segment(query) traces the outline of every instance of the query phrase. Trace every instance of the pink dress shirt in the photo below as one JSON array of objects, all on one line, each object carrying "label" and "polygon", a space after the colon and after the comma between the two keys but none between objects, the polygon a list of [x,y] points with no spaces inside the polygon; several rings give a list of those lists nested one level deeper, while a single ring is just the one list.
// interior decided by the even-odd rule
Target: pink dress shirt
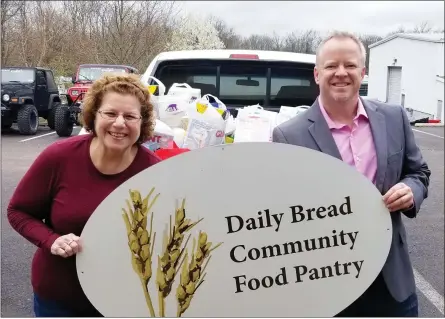
[{"label": "pink dress shirt", "polygon": [[321,111],[329,127],[339,151],[342,157],[343,161],[352,166],[353,166],[375,184],[375,180],[377,168],[377,161],[375,147],[369,120],[366,112],[359,98],[357,114],[354,118],[352,128],[345,124],[335,122],[330,118],[322,104],[321,99],[318,99]]}]

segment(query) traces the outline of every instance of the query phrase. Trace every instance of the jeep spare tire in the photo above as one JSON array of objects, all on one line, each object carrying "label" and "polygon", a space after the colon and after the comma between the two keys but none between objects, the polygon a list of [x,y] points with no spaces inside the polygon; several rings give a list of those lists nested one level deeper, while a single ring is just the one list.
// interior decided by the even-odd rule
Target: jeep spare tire
[{"label": "jeep spare tire", "polygon": [[19,133],[23,135],[32,135],[36,134],[39,124],[39,119],[38,112],[35,106],[30,104],[26,104],[21,107],[18,112],[17,117],[17,122]]},{"label": "jeep spare tire", "polygon": [[70,117],[70,112],[67,106],[60,106],[56,108],[55,113],[55,130],[59,137],[67,137],[71,136],[73,129],[73,123]]}]

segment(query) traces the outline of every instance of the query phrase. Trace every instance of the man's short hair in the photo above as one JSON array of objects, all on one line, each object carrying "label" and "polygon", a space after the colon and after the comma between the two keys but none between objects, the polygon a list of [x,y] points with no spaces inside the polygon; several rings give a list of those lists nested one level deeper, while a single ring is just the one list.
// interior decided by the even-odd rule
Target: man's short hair
[{"label": "man's short hair", "polygon": [[366,50],[362,42],[358,37],[353,34],[349,32],[343,31],[335,31],[331,33],[328,36],[322,40],[318,47],[316,51],[316,60],[318,65],[318,63],[319,55],[321,50],[325,43],[332,39],[341,39],[348,38],[353,40],[359,47],[362,58],[363,67],[364,65],[365,67],[366,59]]}]

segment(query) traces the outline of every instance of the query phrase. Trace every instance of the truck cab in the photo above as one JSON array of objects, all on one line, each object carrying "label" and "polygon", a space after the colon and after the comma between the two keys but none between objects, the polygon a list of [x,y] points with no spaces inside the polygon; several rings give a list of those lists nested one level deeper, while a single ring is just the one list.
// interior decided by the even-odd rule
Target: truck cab
[{"label": "truck cab", "polygon": [[72,102],[76,101],[79,102],[82,100],[83,96],[87,91],[94,81],[101,77],[106,73],[128,73],[137,74],[138,70],[133,67],[125,65],[118,65],[96,64],[83,64],[79,65],[76,73],[72,78],[73,86],[67,90],[67,94],[69,98]]},{"label": "truck cab", "polygon": [[160,80],[165,85],[167,93],[173,83],[187,83],[192,87],[201,89],[201,94],[211,94],[217,96],[227,107],[233,115],[237,116],[237,109],[245,106],[259,104],[265,109],[278,112],[281,106],[291,106],[312,105],[319,93],[319,89],[314,79],[313,72],[315,64],[315,55],[287,52],[252,50],[201,50],[164,52],[155,57],[141,77],[141,81],[147,85],[156,85],[149,77],[152,76]]}]

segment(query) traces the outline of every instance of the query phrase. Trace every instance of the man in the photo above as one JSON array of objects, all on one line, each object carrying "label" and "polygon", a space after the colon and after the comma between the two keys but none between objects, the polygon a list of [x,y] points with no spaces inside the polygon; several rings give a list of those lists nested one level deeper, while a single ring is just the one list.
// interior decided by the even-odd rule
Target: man
[{"label": "man", "polygon": [[391,247],[387,260],[380,275],[364,294],[337,316],[397,317],[418,316],[418,304],[414,276],[408,252],[405,229],[402,220],[402,214],[410,218],[416,217],[422,203],[428,194],[429,179],[431,173],[417,146],[408,120],[403,107],[369,100],[362,100],[359,96],[359,89],[365,74],[366,51],[362,43],[352,33],[336,32],[322,42],[317,52],[314,76],[320,90],[320,95],[310,109],[275,128],[273,134],[273,142],[286,143],[314,149],[335,157],[354,167],[372,181],[382,194],[385,203],[391,213],[393,228],[393,235]]}]

